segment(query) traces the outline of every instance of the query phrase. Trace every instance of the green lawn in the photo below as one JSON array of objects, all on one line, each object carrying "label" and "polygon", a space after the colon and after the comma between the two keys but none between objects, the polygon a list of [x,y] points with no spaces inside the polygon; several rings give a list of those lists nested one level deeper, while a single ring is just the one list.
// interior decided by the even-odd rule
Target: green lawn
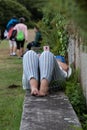
[{"label": "green lawn", "polygon": [[[17,57],[10,57],[9,54],[9,46],[8,41],[5,41],[5,40],[0,43],[0,130],[19,130],[21,118],[23,104],[24,98],[25,93],[22,88],[22,59],[18,59]],[[15,85],[18,87],[13,88],[9,88],[10,85]]]}]

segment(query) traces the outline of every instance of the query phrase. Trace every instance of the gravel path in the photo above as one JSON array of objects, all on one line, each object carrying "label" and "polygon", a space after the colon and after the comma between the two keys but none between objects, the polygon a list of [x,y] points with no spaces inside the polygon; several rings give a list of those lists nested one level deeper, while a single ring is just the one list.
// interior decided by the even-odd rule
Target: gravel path
[{"label": "gravel path", "polygon": [[35,34],[33,29],[29,29],[28,34],[28,42],[30,42],[34,40]]}]

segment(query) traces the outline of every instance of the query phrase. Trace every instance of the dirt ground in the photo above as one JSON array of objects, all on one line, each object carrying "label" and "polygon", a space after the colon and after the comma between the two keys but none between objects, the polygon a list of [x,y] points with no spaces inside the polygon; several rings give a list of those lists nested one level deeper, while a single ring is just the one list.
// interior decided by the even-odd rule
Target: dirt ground
[{"label": "dirt ground", "polygon": [[29,29],[28,34],[28,42],[30,42],[34,40],[35,34],[33,29]]}]

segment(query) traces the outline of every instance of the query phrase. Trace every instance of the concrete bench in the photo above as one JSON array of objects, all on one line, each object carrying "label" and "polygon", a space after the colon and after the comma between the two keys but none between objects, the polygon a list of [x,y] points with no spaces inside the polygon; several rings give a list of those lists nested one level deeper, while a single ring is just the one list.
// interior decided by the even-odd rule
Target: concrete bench
[{"label": "concrete bench", "polygon": [[67,97],[64,93],[60,91],[56,93],[51,94],[45,97],[37,97],[31,96],[29,91],[26,91],[26,93],[23,106],[23,111],[21,120],[20,129],[21,130],[81,130],[81,125],[78,119],[76,114],[73,109],[72,106],[69,101]]}]

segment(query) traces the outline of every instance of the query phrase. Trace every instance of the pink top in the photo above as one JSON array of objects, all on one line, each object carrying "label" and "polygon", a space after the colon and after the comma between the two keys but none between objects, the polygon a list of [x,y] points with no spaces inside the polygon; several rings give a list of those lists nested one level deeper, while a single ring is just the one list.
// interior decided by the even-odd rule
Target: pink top
[{"label": "pink top", "polygon": [[22,23],[17,23],[19,24],[15,24],[17,25],[13,28],[17,30],[17,32],[21,30],[24,32],[26,42],[28,39],[28,30],[26,25]]}]

